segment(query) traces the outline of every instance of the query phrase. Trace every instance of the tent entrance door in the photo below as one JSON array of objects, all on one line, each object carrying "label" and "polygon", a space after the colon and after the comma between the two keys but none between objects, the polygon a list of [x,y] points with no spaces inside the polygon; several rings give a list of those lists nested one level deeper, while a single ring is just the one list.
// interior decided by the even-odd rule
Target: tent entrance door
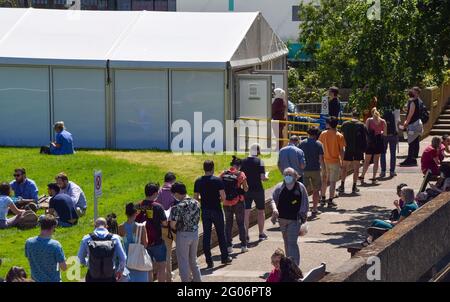
[{"label": "tent entrance door", "polygon": [[272,112],[271,107],[272,93],[272,78],[270,75],[248,74],[240,74],[236,76],[236,110],[235,114],[237,122],[236,145],[238,151],[246,151],[251,144],[256,143],[260,144],[262,149],[271,149],[271,120]]}]

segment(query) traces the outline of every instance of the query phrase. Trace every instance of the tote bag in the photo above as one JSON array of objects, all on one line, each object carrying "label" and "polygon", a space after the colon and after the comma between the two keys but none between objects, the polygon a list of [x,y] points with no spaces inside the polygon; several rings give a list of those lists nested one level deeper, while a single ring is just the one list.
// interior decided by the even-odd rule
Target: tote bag
[{"label": "tote bag", "polygon": [[141,243],[141,239],[143,228],[146,226],[143,224],[137,224],[137,227],[135,239],[135,243],[130,243],[128,247],[128,251],[127,266],[130,269],[140,271],[150,271],[153,269],[151,257],[150,257],[145,248]]}]

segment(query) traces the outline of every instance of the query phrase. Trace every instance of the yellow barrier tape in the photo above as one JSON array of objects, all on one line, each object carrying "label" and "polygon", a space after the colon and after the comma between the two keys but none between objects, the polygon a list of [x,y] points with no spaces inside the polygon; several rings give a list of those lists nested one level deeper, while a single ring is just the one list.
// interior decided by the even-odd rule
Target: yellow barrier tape
[{"label": "yellow barrier tape", "polygon": [[307,132],[301,131],[288,131],[288,134],[294,134],[303,135],[307,135]]}]

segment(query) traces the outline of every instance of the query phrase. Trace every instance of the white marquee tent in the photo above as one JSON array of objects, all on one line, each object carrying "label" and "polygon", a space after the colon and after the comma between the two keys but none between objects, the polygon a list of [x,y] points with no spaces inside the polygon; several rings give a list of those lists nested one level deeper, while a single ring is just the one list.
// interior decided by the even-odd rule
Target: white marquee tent
[{"label": "white marquee tent", "polygon": [[53,135],[51,125],[58,120],[64,120],[68,129],[74,134],[76,147],[96,148],[145,149],[169,149],[171,137],[170,126],[174,120],[181,119],[193,122],[195,112],[203,112],[203,120],[214,119],[221,121],[236,118],[234,80],[238,73],[249,73],[258,69],[282,70],[285,66],[286,47],[259,13],[212,13],[89,11],[0,8],[0,145],[13,146],[37,146],[47,144]]}]

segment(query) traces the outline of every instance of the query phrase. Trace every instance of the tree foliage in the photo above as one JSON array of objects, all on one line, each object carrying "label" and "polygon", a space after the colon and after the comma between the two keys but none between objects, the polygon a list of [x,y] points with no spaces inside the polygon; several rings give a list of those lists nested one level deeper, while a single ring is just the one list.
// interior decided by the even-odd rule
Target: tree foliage
[{"label": "tree foliage", "polygon": [[[300,41],[304,46],[304,50],[312,56],[312,62],[304,72],[314,71],[318,73],[322,87],[334,85],[353,89],[351,100],[357,107],[366,108],[372,96],[378,96],[380,104],[393,103],[397,106],[405,101],[405,89],[413,85],[425,86],[438,84],[443,81],[448,64],[444,57],[450,57],[450,0],[381,0],[377,1],[355,0],[319,0],[306,4],[302,3],[300,9],[300,18],[305,21],[300,26]],[[379,2],[381,10],[380,18],[369,18],[368,14],[376,9]]]}]

